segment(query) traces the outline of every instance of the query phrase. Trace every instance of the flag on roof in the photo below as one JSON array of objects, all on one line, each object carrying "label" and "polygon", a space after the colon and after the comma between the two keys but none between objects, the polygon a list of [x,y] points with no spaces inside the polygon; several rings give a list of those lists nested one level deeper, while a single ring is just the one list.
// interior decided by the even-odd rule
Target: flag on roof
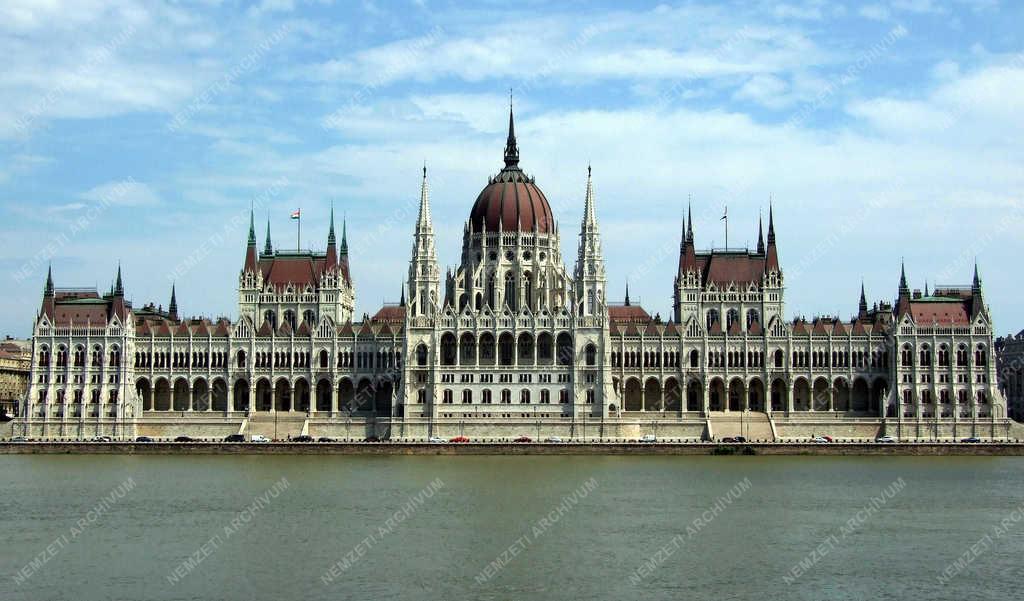
[{"label": "flag on roof", "polygon": [[291,212],[291,216],[290,214],[291,219],[300,219],[300,214],[301,210],[296,210]]}]

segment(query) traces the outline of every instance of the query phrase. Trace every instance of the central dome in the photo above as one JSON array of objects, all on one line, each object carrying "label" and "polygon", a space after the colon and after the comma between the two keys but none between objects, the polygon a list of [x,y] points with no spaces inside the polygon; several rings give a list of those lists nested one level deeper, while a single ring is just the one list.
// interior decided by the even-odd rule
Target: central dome
[{"label": "central dome", "polygon": [[505,152],[505,168],[489,181],[488,185],[480,192],[471,211],[470,220],[473,230],[490,232],[505,231],[537,232],[547,234],[554,233],[554,220],[550,206],[542,191],[535,184],[533,178],[528,177],[518,166],[519,154],[515,136],[513,115],[510,108],[509,132]]}]

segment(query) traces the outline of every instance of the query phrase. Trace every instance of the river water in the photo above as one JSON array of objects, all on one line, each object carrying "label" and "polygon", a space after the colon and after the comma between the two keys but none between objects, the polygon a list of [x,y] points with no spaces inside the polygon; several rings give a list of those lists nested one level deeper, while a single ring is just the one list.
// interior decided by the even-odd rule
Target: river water
[{"label": "river water", "polygon": [[569,599],[778,599],[1020,599],[1021,558],[1024,553],[1024,459],[972,457],[636,457],[88,456],[1,456],[0,600],[224,600],[467,599],[524,600]]}]

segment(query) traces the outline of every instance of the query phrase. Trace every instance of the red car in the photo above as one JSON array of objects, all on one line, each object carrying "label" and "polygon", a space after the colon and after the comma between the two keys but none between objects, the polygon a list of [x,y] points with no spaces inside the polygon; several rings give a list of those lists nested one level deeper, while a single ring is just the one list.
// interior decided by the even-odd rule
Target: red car
[{"label": "red car", "polygon": [[516,443],[529,443],[533,442],[531,438],[526,436],[522,436],[517,438],[513,441]]},{"label": "red car", "polygon": [[466,443],[470,442],[470,438],[463,436],[459,436],[452,438],[448,441],[451,443]]}]

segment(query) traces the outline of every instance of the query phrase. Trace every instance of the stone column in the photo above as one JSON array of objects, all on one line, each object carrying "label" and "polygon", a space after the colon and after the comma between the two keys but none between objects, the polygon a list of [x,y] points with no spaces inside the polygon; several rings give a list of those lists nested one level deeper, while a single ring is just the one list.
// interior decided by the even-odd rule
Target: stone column
[{"label": "stone column", "polygon": [[793,382],[789,382],[784,384],[785,403],[787,415],[791,414],[794,410],[793,397]]}]

